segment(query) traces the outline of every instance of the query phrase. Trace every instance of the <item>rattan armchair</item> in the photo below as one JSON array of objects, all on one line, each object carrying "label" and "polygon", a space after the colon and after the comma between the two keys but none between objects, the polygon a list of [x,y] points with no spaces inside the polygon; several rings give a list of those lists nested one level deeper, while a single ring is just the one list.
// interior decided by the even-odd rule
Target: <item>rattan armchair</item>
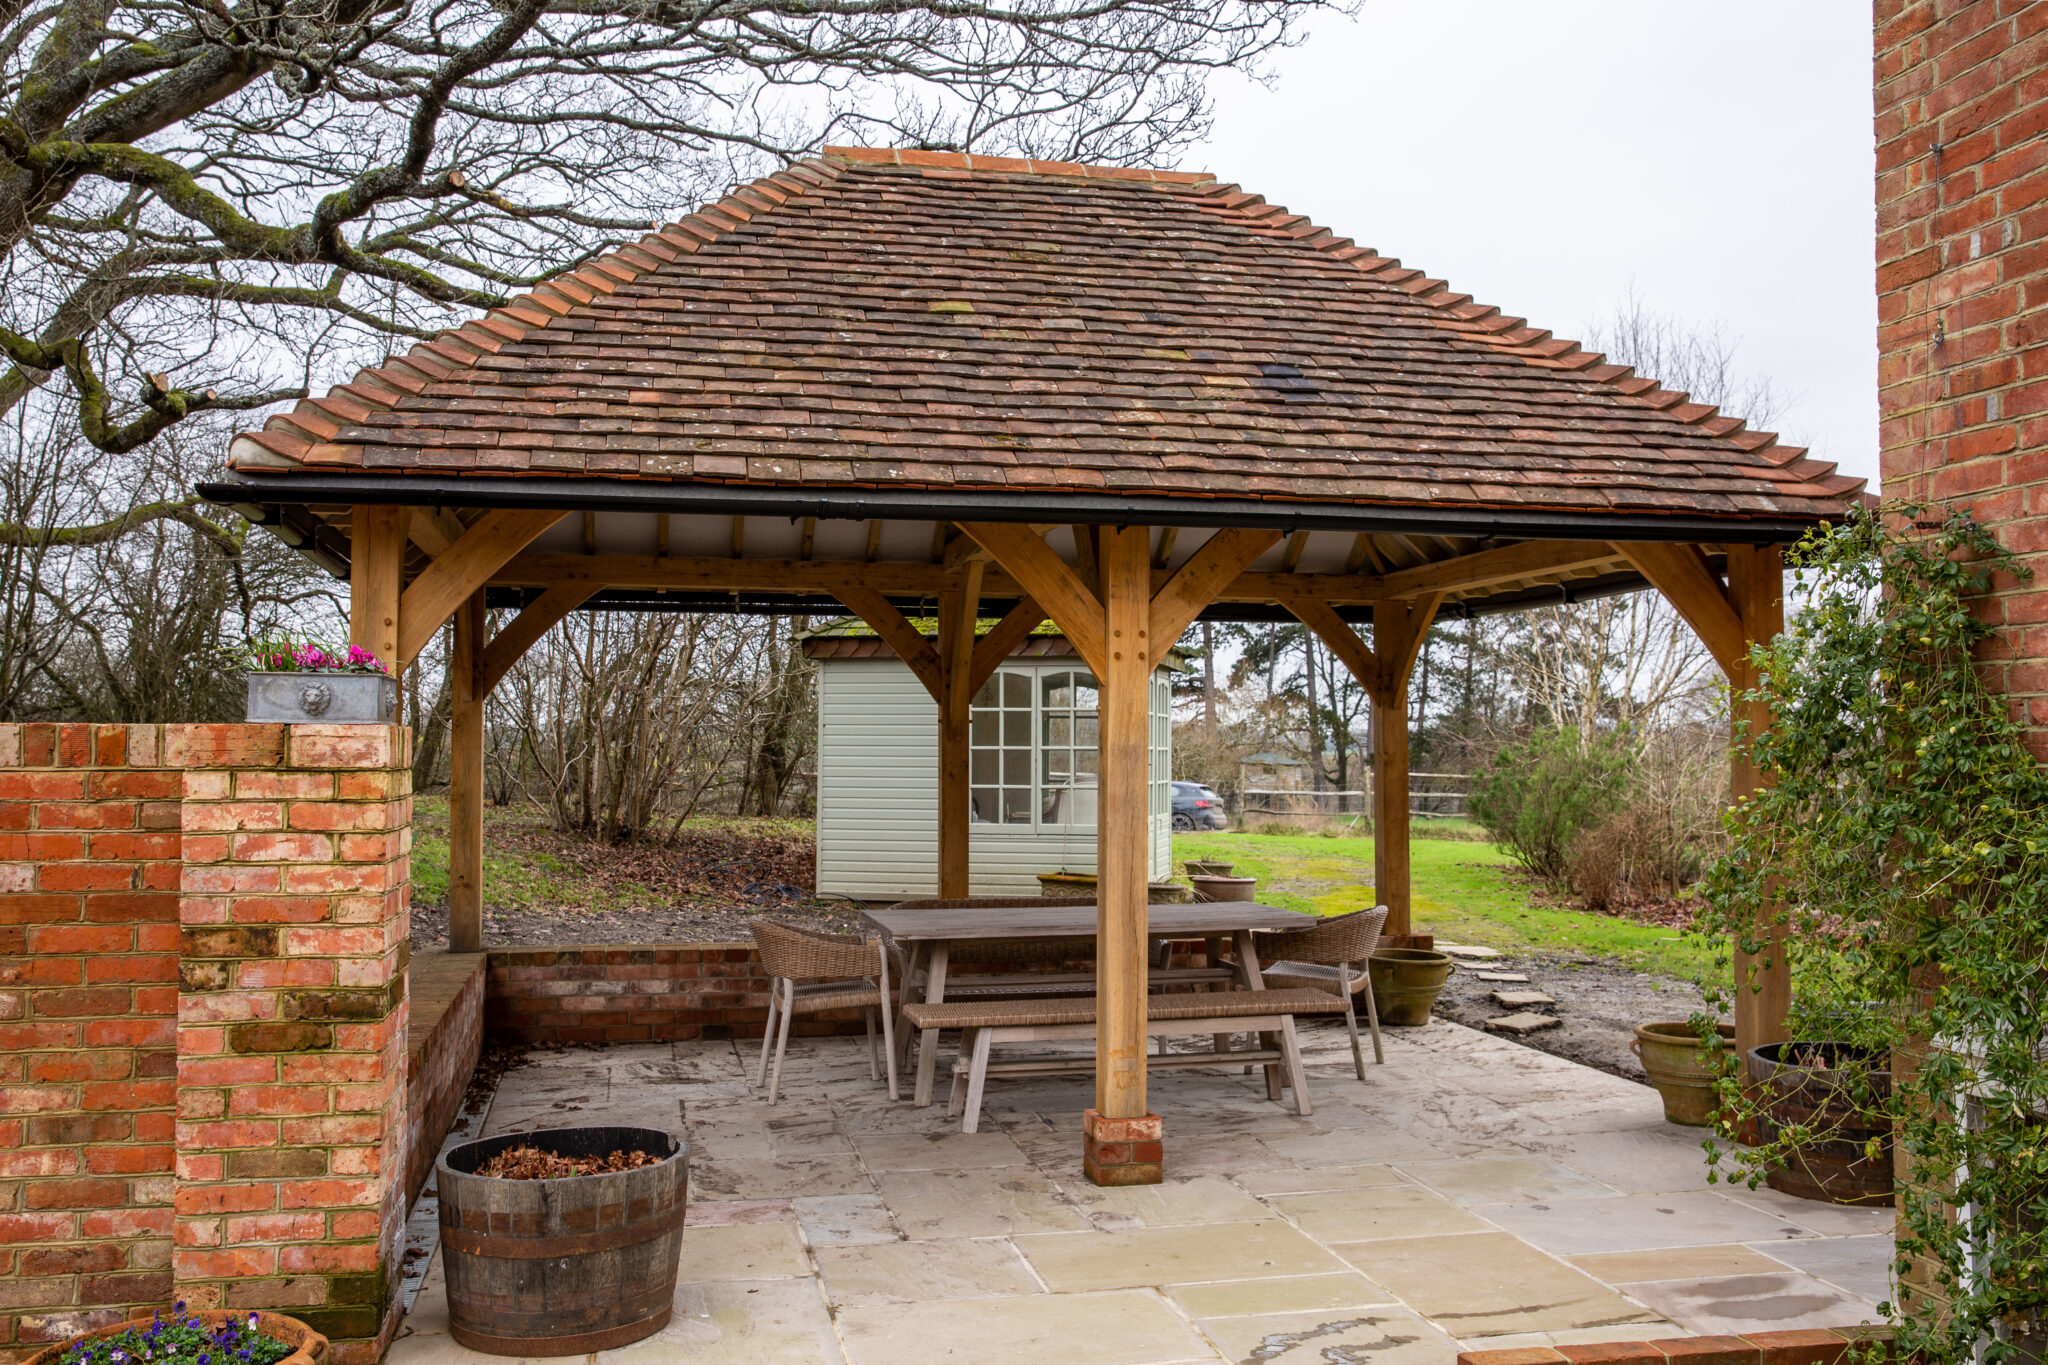
[{"label": "rattan armchair", "polygon": [[1266,940],[1287,958],[1262,969],[1263,980],[1269,988],[1314,987],[1337,994],[1345,1001],[1345,1018],[1358,1079],[1365,1080],[1366,1076],[1353,996],[1363,993],[1376,1065],[1385,1063],[1376,1005],[1368,964],[1376,948],[1390,909],[1383,905],[1322,921],[1313,928]]},{"label": "rattan armchair", "polygon": [[770,1004],[762,1051],[760,1084],[767,1085],[769,1105],[777,1103],[782,1064],[794,1015],[858,1007],[865,1019],[871,1079],[878,1079],[875,1018],[880,1015],[890,1099],[898,1097],[889,955],[886,946],[856,937],[829,934],[770,920],[757,920],[750,926],[765,971],[771,978]]}]

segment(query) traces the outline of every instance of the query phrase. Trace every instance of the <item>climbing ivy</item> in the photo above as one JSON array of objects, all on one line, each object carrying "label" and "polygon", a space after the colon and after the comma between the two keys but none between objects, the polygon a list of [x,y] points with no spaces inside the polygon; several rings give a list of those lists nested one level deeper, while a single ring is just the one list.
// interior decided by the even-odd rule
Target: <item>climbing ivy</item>
[{"label": "climbing ivy", "polygon": [[[1785,634],[1752,654],[1774,722],[1746,742],[1768,782],[1728,811],[1729,848],[1708,875],[1708,933],[1793,973],[1792,1038],[1863,1045],[1881,1060],[1839,1073],[1846,1112],[1776,1128],[1730,1059],[1709,1157],[1752,1185],[1810,1144],[1859,1126],[1894,1132],[1900,1195],[1899,1268],[1920,1267],[1889,1311],[1905,1346],[1936,1360],[2021,1361],[2037,1346],[2048,1304],[2048,776],[2002,698],[1987,687],[1980,667],[2003,647],[1983,617],[1987,589],[2026,571],[1963,510],[1932,520],[1921,506],[1891,505],[1812,534],[1791,554],[1798,611]],[[1723,1144],[1745,1131],[1766,1140],[1748,1150]]]}]

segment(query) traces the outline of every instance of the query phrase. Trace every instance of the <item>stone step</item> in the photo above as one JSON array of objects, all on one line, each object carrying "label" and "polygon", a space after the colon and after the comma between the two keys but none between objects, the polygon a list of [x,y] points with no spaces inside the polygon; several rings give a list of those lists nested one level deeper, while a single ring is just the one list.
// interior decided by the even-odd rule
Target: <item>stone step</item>
[{"label": "stone step", "polygon": [[1521,1010],[1539,1006],[1554,1005],[1558,1002],[1540,990],[1493,991],[1491,997],[1495,1003],[1512,1010]]},{"label": "stone step", "polygon": [[1561,1027],[1562,1020],[1557,1017],[1526,1012],[1518,1012],[1488,1020],[1486,1027],[1491,1030],[1518,1035],[1524,1035],[1550,1028]]},{"label": "stone step", "polygon": [[1473,976],[1478,980],[1494,983],[1527,983],[1531,979],[1526,973],[1493,971],[1474,971]]}]

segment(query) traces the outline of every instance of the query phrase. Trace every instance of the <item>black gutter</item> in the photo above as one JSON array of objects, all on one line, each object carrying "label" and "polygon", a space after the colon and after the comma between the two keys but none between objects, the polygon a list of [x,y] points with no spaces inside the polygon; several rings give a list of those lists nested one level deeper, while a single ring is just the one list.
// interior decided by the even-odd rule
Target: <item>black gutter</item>
[{"label": "black gutter", "polygon": [[[1000,490],[957,492],[916,489],[799,489],[578,478],[247,472],[230,481],[200,482],[195,491],[208,502],[282,510],[317,505],[373,504],[473,508],[519,508],[863,520],[1041,522],[1125,525],[1134,524],[1469,536],[1487,538],[1786,544],[1797,540],[1820,519],[1713,517],[1635,513],[1609,514],[1536,510],[1494,510],[1290,503],[1265,500]],[[272,525],[275,513],[251,519]]]}]

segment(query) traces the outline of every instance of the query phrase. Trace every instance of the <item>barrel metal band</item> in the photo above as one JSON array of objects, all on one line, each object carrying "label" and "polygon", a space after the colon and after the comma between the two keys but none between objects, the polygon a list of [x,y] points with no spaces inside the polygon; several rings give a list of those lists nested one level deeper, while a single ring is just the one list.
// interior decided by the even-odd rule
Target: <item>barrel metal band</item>
[{"label": "barrel metal band", "polygon": [[446,1225],[440,1231],[445,1244],[460,1253],[502,1259],[525,1260],[548,1259],[617,1249],[645,1242],[683,1227],[687,1205],[680,1199],[672,1209],[648,1220],[616,1228],[586,1233],[566,1234],[549,1237],[522,1237],[484,1233]]},{"label": "barrel metal band", "polygon": [[637,1322],[599,1331],[570,1336],[532,1337],[507,1337],[483,1333],[451,1322],[451,1333],[459,1344],[489,1354],[523,1357],[580,1355],[614,1348],[635,1342],[658,1331],[669,1322],[672,1304],[664,1304],[656,1313]]}]

